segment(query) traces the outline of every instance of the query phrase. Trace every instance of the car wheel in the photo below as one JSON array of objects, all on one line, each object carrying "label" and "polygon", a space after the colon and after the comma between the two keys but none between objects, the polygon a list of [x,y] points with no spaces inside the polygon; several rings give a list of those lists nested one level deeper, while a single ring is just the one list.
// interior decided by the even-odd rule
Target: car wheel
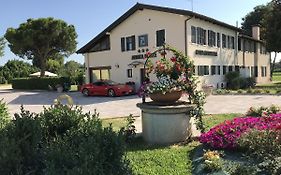
[{"label": "car wheel", "polygon": [[89,96],[89,90],[87,89],[83,89],[82,94],[85,96]]},{"label": "car wheel", "polygon": [[110,97],[114,97],[115,95],[115,91],[113,89],[109,89],[108,92],[108,96]]}]

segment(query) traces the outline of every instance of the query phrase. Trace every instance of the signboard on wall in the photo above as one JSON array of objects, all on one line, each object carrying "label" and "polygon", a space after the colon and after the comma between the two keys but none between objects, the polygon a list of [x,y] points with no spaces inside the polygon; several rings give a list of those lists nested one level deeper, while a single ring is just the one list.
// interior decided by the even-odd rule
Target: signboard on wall
[{"label": "signboard on wall", "polygon": [[217,52],[211,51],[200,50],[196,50],[195,53],[197,55],[202,55],[213,56],[217,56],[218,55]]}]

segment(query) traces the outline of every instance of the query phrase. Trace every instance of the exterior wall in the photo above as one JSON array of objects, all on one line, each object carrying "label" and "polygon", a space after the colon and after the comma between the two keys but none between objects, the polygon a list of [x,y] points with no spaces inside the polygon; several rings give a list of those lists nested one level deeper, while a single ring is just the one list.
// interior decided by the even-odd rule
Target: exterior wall
[{"label": "exterior wall", "polygon": [[[150,10],[143,9],[145,10],[135,12],[134,14],[120,24],[114,29],[110,32],[110,36],[111,50],[107,51],[97,52],[93,52],[89,53],[89,67],[107,66],[111,66],[110,75],[112,80],[117,82],[124,83],[130,81],[135,81],[137,86],[140,86],[140,69],[144,67],[141,65],[134,67],[127,66],[134,60],[131,59],[132,55],[145,54],[145,52],[138,53],[138,49],[144,49],[138,47],[138,35],[148,34],[148,47],[144,47],[145,51],[147,48],[151,51],[156,50],[156,31],[158,30],[165,29],[166,35],[166,43],[167,43],[184,51],[184,20],[187,18],[176,14],[166,13]],[[136,35],[136,50],[130,51],[121,52],[121,37],[133,36],[131,35]],[[129,69],[132,68],[133,72],[133,78],[127,78],[127,69]],[[85,62],[87,62],[87,57],[85,57]],[[136,60],[139,61],[144,62],[144,60]],[[116,65],[120,65],[118,69]]]},{"label": "exterior wall", "polygon": [[[219,47],[210,47],[207,45],[202,46],[202,45],[191,43],[191,26],[200,27],[206,30],[212,30],[221,34],[233,36],[237,40],[238,33],[235,31],[206,21],[195,18],[190,19],[185,16],[145,9],[136,12],[120,24],[109,33],[110,37],[111,50],[98,52],[92,52],[84,54],[86,67],[86,81],[90,82],[89,72],[89,68],[93,67],[110,66],[110,76],[111,80],[122,83],[130,81],[136,82],[136,86],[139,87],[141,79],[141,69],[144,65],[130,66],[128,65],[134,61],[144,62],[146,60],[132,60],[132,55],[146,54],[141,49],[152,51],[156,50],[156,31],[158,30],[165,29],[166,39],[166,43],[184,52],[185,52],[185,27],[187,31],[187,55],[194,60],[195,65],[221,65],[221,75],[207,75],[199,77],[201,84],[213,85],[215,87],[219,86],[224,80],[223,69],[223,65],[236,65],[243,66],[244,62],[246,67],[254,66],[255,62],[255,59],[258,59],[258,66],[267,66],[267,75],[269,75],[270,67],[269,55],[265,55],[259,54],[259,50],[257,50],[257,54],[245,52],[245,61],[243,61],[243,52],[237,51],[237,42],[235,42],[235,49],[231,49]],[[136,50],[121,52],[121,37],[126,37],[135,35],[136,39]],[[148,47],[138,48],[138,35],[148,34]],[[196,50],[200,50],[217,52],[217,56],[195,55]],[[261,77],[261,71],[259,67],[259,75],[258,82],[269,82],[269,76],[265,77]],[[127,78],[127,69],[132,69],[132,78]],[[222,46],[222,38],[221,36],[220,41]],[[187,21],[185,26],[185,19]]]}]

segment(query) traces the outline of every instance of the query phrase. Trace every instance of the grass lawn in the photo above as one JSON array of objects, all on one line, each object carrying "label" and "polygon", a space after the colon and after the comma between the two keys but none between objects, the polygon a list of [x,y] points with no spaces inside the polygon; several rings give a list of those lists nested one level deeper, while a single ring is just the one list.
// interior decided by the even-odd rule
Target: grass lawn
[{"label": "grass lawn", "polygon": [[277,81],[281,82],[281,72],[274,72],[273,75],[272,79],[273,81]]},{"label": "grass lawn", "polygon": [[[167,146],[158,146],[146,144],[140,137],[132,143],[128,145],[127,152],[127,157],[129,160],[133,170],[134,174],[145,175],[152,175],[175,174],[180,175],[182,174],[187,175],[191,175],[192,167],[191,156],[195,148],[201,143],[193,142],[184,144]],[[241,116],[241,114],[220,114],[218,115],[206,115],[203,119],[206,125],[207,129],[224,121],[236,117]],[[103,119],[103,125],[108,126],[111,122],[114,129],[117,130],[122,127],[126,124],[126,118],[119,118],[117,119]]]}]

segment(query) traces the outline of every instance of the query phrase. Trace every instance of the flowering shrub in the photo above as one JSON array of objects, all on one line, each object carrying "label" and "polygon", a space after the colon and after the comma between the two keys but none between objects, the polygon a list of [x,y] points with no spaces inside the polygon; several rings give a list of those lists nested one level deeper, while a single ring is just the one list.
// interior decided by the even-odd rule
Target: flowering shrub
[{"label": "flowering shrub", "polygon": [[[202,120],[202,116],[204,112],[203,107],[205,100],[205,94],[201,91],[196,90],[198,82],[194,74],[194,70],[195,66],[192,60],[175,49],[165,44],[164,46],[151,53],[150,52],[146,53],[145,70],[145,81],[138,92],[138,94],[144,97],[148,94],[153,93],[160,93],[165,94],[172,91],[182,91],[186,92],[189,96],[189,102],[195,105],[194,110],[191,111],[191,116],[193,116],[197,119],[196,124],[197,128],[204,132],[204,126]],[[149,77],[151,73],[155,74],[158,79],[154,82],[150,82]],[[160,53],[160,59],[154,63],[152,62],[150,58],[157,57]]]},{"label": "flowering shrub", "polygon": [[246,116],[250,116],[259,117],[267,115],[274,114],[278,113],[280,110],[280,108],[279,107],[275,105],[272,105],[268,107],[262,107],[264,106],[256,108],[254,107],[250,107],[246,114]]},{"label": "flowering shrub", "polygon": [[244,133],[250,130],[250,129],[265,130],[280,130],[281,128],[281,113],[277,114],[273,114],[270,116],[262,117],[256,118],[258,117],[242,117],[236,118],[232,120],[228,120],[214,127],[207,132],[202,134],[200,137],[200,142],[206,144],[207,144],[214,148],[219,149],[232,149],[237,147],[237,139]]}]

